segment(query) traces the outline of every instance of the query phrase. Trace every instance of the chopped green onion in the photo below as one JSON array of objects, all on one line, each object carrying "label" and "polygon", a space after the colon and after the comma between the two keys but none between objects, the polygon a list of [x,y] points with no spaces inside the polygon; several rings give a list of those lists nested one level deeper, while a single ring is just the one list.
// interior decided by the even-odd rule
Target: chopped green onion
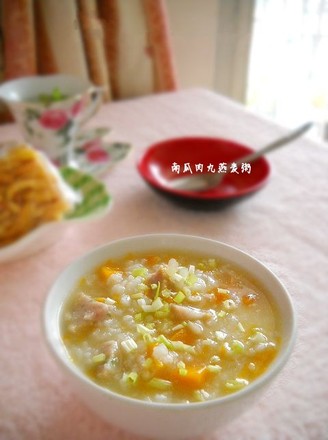
[{"label": "chopped green onion", "polygon": [[106,355],[103,353],[101,353],[92,357],[92,362],[96,364],[101,363],[103,363],[106,359]]},{"label": "chopped green onion", "polygon": [[158,282],[155,295],[154,298],[154,300],[157,300],[158,296],[159,298],[160,292],[160,286],[161,286],[160,282]]},{"label": "chopped green onion", "polygon": [[139,299],[144,297],[142,296],[144,296],[142,292],[137,292],[139,293],[132,294],[131,297],[133,299]]},{"label": "chopped green onion", "polygon": [[185,286],[184,285],[182,289],[183,293],[187,296],[190,296],[191,294],[192,293],[190,288]]},{"label": "chopped green onion", "polygon": [[161,293],[161,296],[164,298],[170,298],[168,297],[172,296],[173,292],[172,292],[168,289],[163,289]]},{"label": "chopped green onion", "polygon": [[177,367],[180,368],[185,368],[185,363],[182,361],[180,361],[177,363]]},{"label": "chopped green onion", "polygon": [[152,283],[151,285],[151,289],[155,290],[156,289],[157,289],[158,284]]},{"label": "chopped green onion", "polygon": [[258,327],[252,327],[251,330],[252,333],[261,332],[263,332],[263,329]]},{"label": "chopped green onion", "polygon": [[201,392],[199,391],[201,390],[195,390],[193,394],[196,401],[203,402],[205,400]]},{"label": "chopped green onion", "polygon": [[128,353],[135,350],[138,347],[136,342],[131,338],[129,338],[121,342],[121,345],[125,352]]},{"label": "chopped green onion", "polygon": [[234,354],[239,354],[244,352],[245,348],[244,344],[241,341],[237,340],[233,340],[231,343],[231,347]]},{"label": "chopped green onion", "polygon": [[206,368],[206,370],[212,373],[217,373],[221,371],[222,369],[222,367],[218,365],[208,365]]},{"label": "chopped green onion", "polygon": [[186,376],[188,374],[188,370],[184,368],[179,368],[179,369],[178,371],[180,376]]},{"label": "chopped green onion", "polygon": [[223,310],[221,310],[221,311],[217,313],[217,316],[221,318],[225,316],[226,314],[227,313]]},{"label": "chopped green onion", "polygon": [[178,270],[178,274],[185,280],[187,278],[188,274],[189,273],[187,268],[182,266],[180,266]]},{"label": "chopped green onion", "polygon": [[146,284],[142,283],[141,283],[137,286],[137,290],[140,292],[145,292],[148,288],[148,286]]},{"label": "chopped green onion", "polygon": [[244,333],[245,331],[245,329],[241,322],[238,322],[238,329],[242,332]]},{"label": "chopped green onion", "polygon": [[138,305],[142,308],[143,306],[147,304],[146,301],[147,300],[143,297],[144,298],[137,299],[137,301]]},{"label": "chopped green onion", "polygon": [[172,276],[172,280],[179,283],[179,282],[184,281],[184,279],[180,274],[176,273]]},{"label": "chopped green onion", "polygon": [[123,373],[123,375],[122,379],[124,383],[131,384],[135,384],[137,382],[138,378],[138,373],[134,372],[130,372],[132,373]]},{"label": "chopped green onion", "polygon": [[193,346],[186,344],[181,341],[171,341],[171,345],[172,344],[174,350],[178,352],[186,352],[191,354],[195,354],[195,349]]},{"label": "chopped green onion", "polygon": [[182,291],[179,291],[175,296],[173,299],[175,303],[180,304],[183,302],[186,296]]},{"label": "chopped green onion", "polygon": [[142,320],[142,313],[138,313],[134,315],[134,318],[135,322],[141,322]]},{"label": "chopped green onion", "polygon": [[186,284],[190,286],[192,286],[198,281],[198,277],[193,273],[189,273],[189,274],[186,279]]},{"label": "chopped green onion", "polygon": [[143,278],[146,278],[148,274],[148,269],[143,267],[139,268],[137,268],[132,271],[132,273],[133,277],[137,277],[139,276]]},{"label": "chopped green onion", "polygon": [[145,332],[142,336],[145,343],[152,343],[154,342],[154,338],[150,335],[152,334],[146,333]]},{"label": "chopped green onion", "polygon": [[236,379],[228,381],[225,383],[225,387],[229,389],[230,390],[235,390],[235,391],[243,388],[249,384],[249,381],[245,379],[240,378],[236,378]]},{"label": "chopped green onion", "polygon": [[154,316],[157,318],[165,318],[170,314],[170,310],[169,309],[165,309],[165,311],[163,307],[163,310],[159,310],[154,313]]},{"label": "chopped green onion", "polygon": [[154,330],[149,328],[142,324],[137,324],[137,329],[138,333],[143,334],[141,335],[146,334],[150,334],[154,332]]},{"label": "chopped green onion", "polygon": [[258,331],[256,331],[256,333],[252,336],[251,336],[247,339],[249,340],[256,343],[262,343],[267,342],[268,339],[267,338],[262,332]]},{"label": "chopped green onion", "polygon": [[164,391],[170,390],[172,387],[172,382],[170,381],[153,377],[148,383],[148,385],[156,389]]},{"label": "chopped green onion", "polygon": [[260,343],[256,344],[256,346],[252,348],[250,348],[250,352],[253,353],[262,352],[262,351],[270,349],[275,348],[276,344],[275,344],[271,342],[262,342],[264,343]]},{"label": "chopped green onion", "polygon": [[217,288],[217,292],[219,293],[226,294],[230,294],[230,290],[221,288]]},{"label": "chopped green onion", "polygon": [[162,334],[157,338],[157,342],[162,343],[169,349],[172,349],[173,347],[173,342],[168,339]]},{"label": "chopped green onion", "polygon": [[164,305],[161,299],[159,297],[153,301],[151,305],[145,304],[141,304],[141,309],[142,307],[143,311],[148,313],[155,312],[161,309],[163,306]]},{"label": "chopped green onion", "polygon": [[208,399],[210,395],[204,390],[195,390],[193,394],[196,401],[202,402]]}]

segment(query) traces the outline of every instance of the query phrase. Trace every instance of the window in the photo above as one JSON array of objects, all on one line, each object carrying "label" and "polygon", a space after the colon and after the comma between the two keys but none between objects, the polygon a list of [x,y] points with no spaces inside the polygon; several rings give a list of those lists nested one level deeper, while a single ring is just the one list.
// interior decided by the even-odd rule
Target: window
[{"label": "window", "polygon": [[249,108],[289,126],[294,126],[307,120],[319,121],[319,129],[324,136],[325,124],[328,120],[328,0],[256,0],[253,18],[253,27],[249,63],[248,81],[246,103]]}]

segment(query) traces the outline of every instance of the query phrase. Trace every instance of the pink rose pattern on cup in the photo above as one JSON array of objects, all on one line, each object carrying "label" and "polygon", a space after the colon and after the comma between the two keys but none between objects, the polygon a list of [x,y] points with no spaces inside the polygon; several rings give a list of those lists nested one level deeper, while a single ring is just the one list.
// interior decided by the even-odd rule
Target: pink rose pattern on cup
[{"label": "pink rose pattern on cup", "polygon": [[43,112],[40,117],[39,120],[40,125],[47,129],[54,130],[59,130],[63,128],[69,121],[69,117],[66,111],[54,109],[50,109]]},{"label": "pink rose pattern on cup", "polygon": [[[76,120],[84,109],[86,103],[83,98],[76,101],[68,109],[63,109],[49,108],[43,111],[40,111],[34,108],[26,108],[26,120],[25,127],[30,136],[37,136],[41,137],[42,131],[46,130],[52,132],[52,135],[60,139],[59,144],[63,148],[72,142],[76,131],[74,127]],[[60,163],[60,159],[56,161]]]},{"label": "pink rose pattern on cup", "polygon": [[91,141],[84,144],[83,148],[86,153],[86,154],[88,161],[97,163],[104,162],[108,161],[109,157],[108,153],[102,146],[101,140],[98,138],[96,139]]},{"label": "pink rose pattern on cup", "polygon": [[84,99],[83,98],[78,101],[76,101],[73,105],[70,110],[70,112],[73,117],[76,116],[81,113],[82,110],[84,109],[85,105]]}]

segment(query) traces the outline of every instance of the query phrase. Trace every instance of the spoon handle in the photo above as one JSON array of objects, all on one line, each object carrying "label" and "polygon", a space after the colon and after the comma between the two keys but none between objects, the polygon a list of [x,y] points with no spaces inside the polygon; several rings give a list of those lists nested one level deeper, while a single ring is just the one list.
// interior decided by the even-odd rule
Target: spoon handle
[{"label": "spoon handle", "polygon": [[271,143],[257,151],[246,156],[236,161],[236,164],[239,165],[242,163],[248,162],[249,163],[254,161],[260,157],[294,140],[302,135],[306,132],[313,126],[313,122],[307,122],[301,126],[291,132],[287,135]]}]

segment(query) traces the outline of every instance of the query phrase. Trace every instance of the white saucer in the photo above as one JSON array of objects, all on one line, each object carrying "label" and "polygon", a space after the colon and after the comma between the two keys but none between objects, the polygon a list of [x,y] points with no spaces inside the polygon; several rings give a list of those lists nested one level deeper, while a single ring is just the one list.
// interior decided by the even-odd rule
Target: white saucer
[{"label": "white saucer", "polygon": [[123,142],[109,142],[103,139],[102,139],[110,130],[105,127],[100,127],[88,130],[81,132],[78,136],[75,146],[74,160],[76,161],[78,169],[94,176],[100,176],[104,174],[118,162],[122,160],[127,156],[131,149],[131,145]]}]

